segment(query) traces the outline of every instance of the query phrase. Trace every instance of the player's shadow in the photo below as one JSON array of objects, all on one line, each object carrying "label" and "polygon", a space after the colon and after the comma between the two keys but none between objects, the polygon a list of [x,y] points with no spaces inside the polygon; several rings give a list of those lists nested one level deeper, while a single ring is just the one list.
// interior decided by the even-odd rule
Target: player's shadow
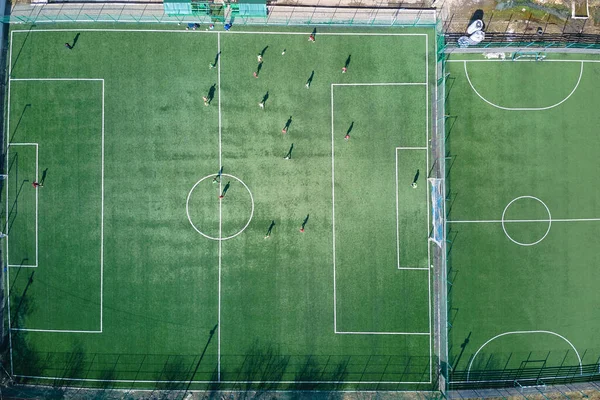
[{"label": "player's shadow", "polygon": [[211,64],[215,66],[216,66],[219,60],[219,59],[221,52],[220,50],[216,55],[213,63]]},{"label": "player's shadow", "polygon": [[267,91],[263,97],[262,99],[262,103],[265,104],[266,104],[267,101],[269,97],[269,92]]},{"label": "player's shadow", "polygon": [[354,124],[354,121],[352,121],[351,124],[347,130],[346,135],[350,135],[351,131],[352,132]]},{"label": "player's shadow", "polygon": [[19,130],[20,125],[27,110],[31,107],[31,103],[27,103],[24,107],[15,126],[15,127],[11,133],[10,142],[13,143],[16,137]]},{"label": "player's shadow", "polygon": [[74,49],[79,39],[80,35],[80,33],[77,33],[73,40],[73,44],[71,45],[71,49]]},{"label": "player's shadow", "polygon": [[39,183],[43,186],[45,182],[47,176],[48,168],[47,168],[43,170],[42,175],[42,176]]},{"label": "player's shadow", "polygon": [[211,102],[214,98],[216,90],[216,84],[213,84],[210,88],[207,96],[209,104]]},{"label": "player's shadow", "polygon": [[345,62],[344,67],[344,68],[348,68],[350,64],[351,60],[351,54],[349,54]]},{"label": "player's shadow", "polygon": [[258,76],[260,73],[262,69],[263,65],[262,61],[261,63],[258,63],[256,72],[256,76]]},{"label": "player's shadow", "polygon": [[313,33],[311,33],[314,38],[316,39],[317,32],[317,28],[315,27],[312,32]]},{"label": "player's shadow", "polygon": [[309,86],[311,85],[313,80],[315,71],[313,70],[308,78],[306,82],[306,85]]},{"label": "player's shadow", "polygon": [[268,45],[264,47],[259,54],[262,57],[264,57],[265,53],[267,50],[269,46]]}]

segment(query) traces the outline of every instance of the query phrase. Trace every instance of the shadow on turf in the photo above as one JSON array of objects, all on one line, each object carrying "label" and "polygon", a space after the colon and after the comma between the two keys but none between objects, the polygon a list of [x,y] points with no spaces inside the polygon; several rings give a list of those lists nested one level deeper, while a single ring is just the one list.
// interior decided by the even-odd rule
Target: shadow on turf
[{"label": "shadow on turf", "polygon": [[23,49],[25,45],[26,44],[31,32],[36,26],[35,24],[32,24],[28,31],[24,40],[16,56],[13,61],[13,63],[7,76],[7,79],[10,78],[10,75],[14,69],[18,61]]},{"label": "shadow on turf", "polygon": [[24,107],[22,111],[15,127],[11,133],[10,139],[10,143],[13,143],[17,134],[20,125],[22,121],[24,115],[27,110],[31,107],[31,103],[27,103]]},{"label": "shadow on turf", "polygon": [[[6,217],[8,222],[7,225],[7,231],[3,233],[9,234],[15,221],[18,214],[18,205],[19,199],[25,184],[31,182],[27,179],[23,179],[21,182],[14,200]],[[8,170],[9,170],[9,174],[14,166],[14,173],[12,174],[15,178],[15,182],[19,182],[19,159],[18,152],[15,152],[14,159],[10,162]]]},{"label": "shadow on turf", "polygon": [[207,99],[208,97],[208,101],[210,104],[214,98],[215,93],[216,89],[216,84],[213,84],[210,88],[208,92]]}]

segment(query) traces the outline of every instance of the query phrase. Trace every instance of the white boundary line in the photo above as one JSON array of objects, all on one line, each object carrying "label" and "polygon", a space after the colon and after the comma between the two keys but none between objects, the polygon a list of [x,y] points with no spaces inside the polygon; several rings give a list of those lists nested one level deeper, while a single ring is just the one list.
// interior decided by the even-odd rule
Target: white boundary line
[{"label": "white boundary line", "polygon": [[[428,332],[361,332],[345,332],[337,331],[334,333],[338,334],[353,335],[416,335],[428,336],[432,333]],[[422,382],[425,383],[431,383],[429,382]]]},{"label": "white boundary line", "polygon": [[[25,32],[141,32],[174,33],[194,33],[190,31],[172,30],[162,30],[82,29],[42,29],[38,30],[11,30],[9,77],[11,72],[13,34]],[[386,33],[319,33],[320,36],[424,36],[426,41],[426,83],[401,83],[365,84],[370,86],[385,85],[424,85],[427,91],[426,96],[426,106],[428,106],[428,34]],[[16,377],[36,379],[97,382],[150,383],[170,382],[175,383],[186,383],[190,381],[110,380],[35,376],[21,375],[14,375],[12,352],[12,340],[9,331],[11,362],[11,373]],[[220,382],[225,383],[279,383],[283,384],[300,383],[311,383],[324,384],[337,383],[333,381],[220,381],[220,291],[219,293],[219,319],[218,323],[219,349],[218,372]],[[102,142],[104,146],[104,79],[64,78],[24,78],[20,79],[9,79],[8,112],[10,112],[10,80],[102,80],[103,84],[102,115]],[[349,384],[431,384],[432,376],[431,339],[430,341],[430,378],[429,382],[413,381],[344,381]],[[221,165],[221,109],[220,86],[220,57],[219,59],[218,79],[219,93],[219,159]],[[235,34],[255,34],[306,35],[306,32],[252,32],[227,32]],[[375,332],[372,334],[409,335],[431,335],[431,311],[429,308],[430,333],[379,333]],[[335,276],[335,256],[334,259],[334,327],[336,323]],[[333,88],[331,93],[332,111],[332,154],[333,156]],[[102,148],[102,179],[104,176],[104,148]],[[221,266],[221,240],[219,240],[219,270]],[[102,208],[104,203],[104,184],[102,180]],[[93,333],[102,333],[94,331],[69,331],[68,332]],[[340,84],[340,86],[361,86],[364,84]],[[360,332],[337,332],[343,334],[363,334]],[[215,381],[193,381],[193,383],[212,383]],[[220,32],[205,32],[217,34],[220,49]],[[332,156],[332,186],[334,181],[333,169],[334,161]],[[333,241],[335,250],[335,226],[333,226]],[[101,231],[103,236],[103,208],[102,211],[102,224]],[[333,203],[333,221],[335,220],[334,201]],[[221,233],[221,206],[220,208],[220,235]],[[429,294],[429,301],[431,309],[431,295]],[[221,276],[219,271],[219,290]],[[39,331],[50,332],[50,330],[37,330]],[[101,309],[102,307],[102,291],[101,293]],[[101,290],[103,285],[101,276]],[[9,313],[9,327],[10,325],[10,311]],[[51,331],[55,332],[67,332],[67,331]],[[332,189],[332,200],[334,195]],[[101,245],[103,249],[103,238]]]},{"label": "white boundary line", "polygon": [[[33,30],[29,29],[27,30],[14,30],[10,33],[17,32],[17,33],[30,32],[107,32],[130,33],[142,32],[193,34],[221,34],[221,31],[190,31],[181,29],[177,30],[164,30],[142,29],[39,29]],[[346,33],[342,32],[338,33],[332,32],[320,32],[317,36],[427,36],[429,34],[393,33]],[[308,36],[310,33],[308,28],[306,32],[283,32],[239,31],[229,31],[224,34],[243,34],[276,35],[304,35]]]},{"label": "white boundary line", "polygon": [[[218,261],[218,313],[217,330],[218,334],[217,351],[217,381],[221,382],[221,282],[222,260],[222,201],[219,201],[219,226]],[[221,99],[221,79],[220,32],[217,35],[217,54],[218,56],[217,65],[218,83],[217,81],[218,91],[218,132],[219,154],[219,160],[218,171],[221,171],[222,163],[222,122]],[[219,179],[219,190],[221,193],[222,187],[222,179]]]},{"label": "white boundary line", "polygon": [[[600,221],[600,218],[591,218],[569,219],[533,219],[511,220],[504,220],[504,223],[517,223],[540,222],[592,222],[596,222]],[[448,220],[447,223],[502,223],[502,220]]]},{"label": "white boundary line", "polygon": [[[7,268],[7,302],[9,317],[9,331],[51,332],[54,333],[103,333],[103,276],[104,248],[103,244],[104,240],[104,127],[105,105],[105,86],[104,79],[98,78],[19,78],[17,79],[9,78],[9,91],[8,98],[9,104],[7,108],[8,112],[7,121],[7,169],[8,167],[8,155],[10,146],[17,145],[29,145],[29,143],[10,143],[10,85],[12,81],[100,81],[102,84],[102,97],[101,102],[102,106],[101,131],[101,220],[100,231],[101,235],[100,240],[100,330],[70,330],[48,329],[26,328],[12,328],[10,320],[10,268]],[[38,259],[38,190],[36,190],[36,268],[39,264]],[[36,182],[38,179],[38,144],[36,144]],[[12,267],[9,263],[8,241],[7,239],[6,250],[6,254],[7,266]],[[12,357],[12,339],[9,338],[11,349],[11,372],[13,372]],[[12,31],[11,33],[11,56],[12,54]],[[6,206],[8,211],[8,196],[7,194]],[[12,60],[8,61],[12,66]]]},{"label": "white boundary line", "polygon": [[426,86],[427,84],[426,82],[422,83],[400,82],[391,82],[387,83],[386,82],[382,83],[336,83],[331,85],[338,86]]},{"label": "white boundary line", "polygon": [[[427,261],[428,266],[424,267],[401,267],[400,262],[400,241],[399,206],[399,199],[398,164],[398,150],[423,150],[427,151],[427,148],[413,147],[396,147],[395,155],[395,159],[396,188],[396,224],[397,258],[397,270],[430,270],[429,263],[429,253]],[[429,222],[428,220],[425,229],[428,237],[429,231]],[[429,213],[429,208],[427,208],[426,212]],[[426,189],[426,196],[429,195]],[[429,247],[429,240],[426,245]],[[428,164],[425,168],[429,169]]]},{"label": "white boundary line", "polygon": [[[425,36],[425,62],[426,72],[425,76],[426,120],[425,145],[426,147],[430,147],[429,132],[429,119],[431,118],[429,110],[429,42],[428,40],[429,36]],[[433,382],[433,359],[432,355],[433,349],[433,331],[432,316],[431,277],[431,269],[428,267],[428,299],[429,303],[428,307],[429,327],[430,336],[429,341],[429,362],[430,366],[429,371],[429,382]],[[430,196],[428,192],[426,195],[427,207],[427,232],[429,232],[431,207],[430,204]],[[427,166],[426,177],[428,177],[430,167],[429,154],[429,149],[426,153],[426,164]],[[428,238],[427,242],[428,264],[431,265],[431,257],[430,253],[431,243]]]},{"label": "white boundary line", "polygon": [[[38,238],[39,234],[38,224],[39,218],[39,202],[38,191],[36,188],[35,195],[35,261],[34,265],[11,265],[9,259],[8,247],[7,246],[6,259],[7,265],[9,268],[14,267],[37,268],[39,264],[39,242]],[[35,181],[37,182],[39,178],[39,147],[38,143],[9,143],[6,153],[6,157],[9,158],[9,146],[35,146]],[[8,189],[7,191],[7,203],[8,201]],[[8,235],[6,238],[8,242]],[[8,219],[8,213],[7,215],[7,221]]]},{"label": "white boundary line", "polygon": [[558,337],[566,341],[575,352],[578,358],[579,362],[580,370],[580,374],[583,375],[583,371],[582,362],[581,358],[577,350],[573,344],[567,339],[563,336],[557,333],[551,331],[541,330],[533,330],[531,331],[514,331],[502,333],[493,337],[484,343],[477,351],[471,359],[468,369],[467,374],[467,381],[469,381],[470,371],[475,358],[482,349],[488,344],[492,341],[500,337],[513,334],[533,334],[540,333],[553,335]]},{"label": "white boundary line", "polygon": [[[32,379],[55,380],[73,381],[96,382],[130,383],[189,383],[189,380],[107,380],[87,378],[74,378],[52,377],[39,376],[19,375],[12,375],[15,377]],[[306,383],[319,384],[339,384],[339,381],[264,381],[260,380],[254,381],[233,381],[225,380],[220,383],[233,384],[302,384]],[[432,382],[418,382],[378,381],[343,381],[343,383],[350,384],[426,384]],[[204,381],[190,381],[194,384],[208,384],[216,382],[214,381]],[[419,393],[425,393],[420,391]]]},{"label": "white boundary line", "polygon": [[470,79],[467,68],[467,61],[464,61],[464,71],[468,82],[472,89],[478,97],[480,97],[483,101],[496,108],[508,111],[541,111],[551,109],[556,107],[560,105],[566,101],[574,94],[578,87],[580,83],[581,79],[583,75],[583,71],[584,63],[582,62],[581,64],[579,77],[575,86],[569,94],[561,101],[550,106],[545,107],[541,107],[523,108],[519,107],[515,108],[511,107],[503,107],[489,101],[480,94],[475,88]]},{"label": "white boundary line", "polygon": [[[8,151],[10,140],[10,130],[9,125],[11,98],[11,83],[10,78],[12,71],[12,59],[13,37],[13,31],[11,31],[9,49],[8,78],[7,113],[5,119],[6,145],[5,147],[6,151],[5,170],[8,175],[9,168],[9,162]],[[10,268],[7,268],[7,274],[6,285],[8,316],[7,321],[9,329],[11,324],[9,287],[9,272]],[[14,375],[12,340],[12,331],[8,329],[9,343],[10,369],[11,375]],[[6,223],[4,232],[8,233],[9,220],[8,222],[9,205],[8,200],[9,180],[7,177],[6,182]],[[5,242],[6,263],[8,266],[8,243],[9,239],[7,235]]]},{"label": "white boundary line", "polygon": [[[530,62],[532,61],[520,60],[511,60],[503,59],[505,60],[497,59],[487,59],[483,60],[477,59],[468,59],[464,60],[448,60],[445,62],[453,62],[457,63],[464,62]],[[600,63],[600,60],[583,60],[579,59],[575,60],[561,59],[544,59],[543,63],[552,62],[569,62],[592,63]]]}]

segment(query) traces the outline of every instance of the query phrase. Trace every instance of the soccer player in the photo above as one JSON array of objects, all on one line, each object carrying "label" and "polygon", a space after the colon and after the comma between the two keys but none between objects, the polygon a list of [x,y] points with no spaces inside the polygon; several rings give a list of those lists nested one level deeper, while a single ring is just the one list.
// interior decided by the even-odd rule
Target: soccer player
[{"label": "soccer player", "polygon": [[209,100],[207,96],[206,96],[201,97],[203,98],[204,104],[205,106],[209,106],[210,102],[209,104]]},{"label": "soccer player", "polygon": [[347,67],[342,67],[342,68],[341,72],[344,73],[348,72],[347,71]]},{"label": "soccer player", "polygon": [[309,42],[313,42],[313,43],[315,42],[315,38],[314,34],[310,34],[309,38],[308,39]]},{"label": "soccer player", "polygon": [[259,103],[259,107],[264,110],[265,106],[265,104],[264,100]]},{"label": "soccer player", "polygon": [[38,187],[42,187],[44,186],[36,181],[35,180],[32,184],[33,187],[37,189]]},{"label": "soccer player", "polygon": [[262,63],[263,62],[263,58],[262,54],[258,54],[257,57],[258,63]]},{"label": "soccer player", "polygon": [[65,43],[64,45],[66,48],[70,50],[73,49],[73,46],[68,43]]},{"label": "soccer player", "polygon": [[344,138],[345,141],[347,141],[351,138],[350,137],[349,133],[347,133]]}]

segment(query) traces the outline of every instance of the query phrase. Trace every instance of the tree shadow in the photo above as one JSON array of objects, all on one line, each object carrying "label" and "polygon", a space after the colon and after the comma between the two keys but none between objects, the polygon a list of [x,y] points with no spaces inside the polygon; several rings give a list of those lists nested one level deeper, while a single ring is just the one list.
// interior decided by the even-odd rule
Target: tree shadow
[{"label": "tree shadow", "polygon": [[14,128],[10,136],[10,143],[14,142],[21,123],[25,114],[27,110],[31,108],[31,103],[27,103],[24,107]]},{"label": "tree shadow", "polygon": [[247,393],[255,390],[254,397],[257,398],[268,391],[274,390],[282,379],[288,366],[291,357],[282,355],[271,345],[262,345],[256,340],[247,352],[241,374],[241,380],[245,382],[243,387]]},{"label": "tree shadow", "polygon": [[26,44],[31,32],[36,25],[32,24],[28,31],[18,52],[10,69],[8,72],[7,78],[11,78],[10,77],[19,59],[25,45]]}]

